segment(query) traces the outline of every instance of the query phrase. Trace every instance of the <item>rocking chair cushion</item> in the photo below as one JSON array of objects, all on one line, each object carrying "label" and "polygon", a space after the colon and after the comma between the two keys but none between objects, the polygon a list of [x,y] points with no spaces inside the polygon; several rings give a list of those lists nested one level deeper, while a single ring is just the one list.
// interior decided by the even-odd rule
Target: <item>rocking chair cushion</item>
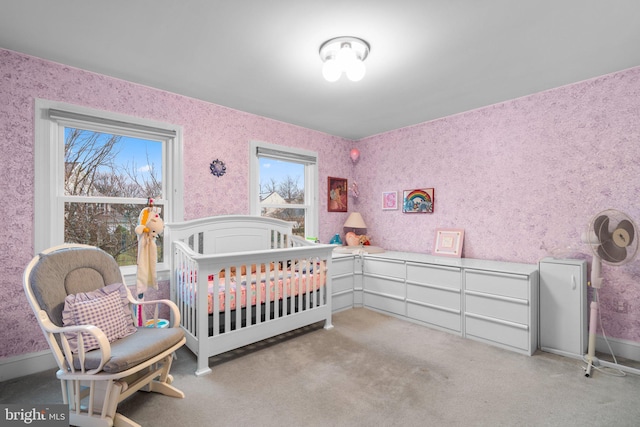
[{"label": "rocking chair cushion", "polygon": [[[150,328],[140,327],[136,333],[115,341],[111,345],[111,359],[103,366],[103,371],[107,373],[116,373],[124,371],[137,365],[167,350],[182,340],[185,332],[180,328]],[[101,358],[101,350],[94,350],[87,353],[84,365],[85,369],[94,369],[99,366]],[[74,357],[74,364],[76,369],[81,369],[81,364],[78,358]]]},{"label": "rocking chair cushion", "polygon": [[[62,315],[64,326],[85,325],[94,325],[103,331],[110,342],[123,338],[136,332],[131,313],[128,307],[127,293],[123,284],[117,283],[99,289],[95,291],[68,295],[65,299],[65,303]],[[99,348],[98,340],[90,333],[82,333],[85,352]],[[66,333],[72,352],[78,353],[78,337],[76,332]]]}]

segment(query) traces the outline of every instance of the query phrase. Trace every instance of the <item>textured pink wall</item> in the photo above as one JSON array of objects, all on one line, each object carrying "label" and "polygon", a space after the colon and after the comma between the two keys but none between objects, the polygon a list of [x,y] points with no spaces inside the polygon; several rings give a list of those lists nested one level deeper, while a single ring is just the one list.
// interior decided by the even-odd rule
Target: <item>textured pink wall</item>
[{"label": "textured pink wall", "polygon": [[[47,346],[24,297],[21,282],[23,269],[33,256],[34,140],[34,98],[64,102],[176,124],[183,126],[185,189],[185,219],[232,213],[248,214],[248,172],[249,140],[255,140],[318,151],[320,183],[326,183],[327,176],[347,177],[352,168],[348,156],[349,147],[343,139],[318,132],[192,99],[0,49],[0,201],[0,214],[8,226],[0,236],[0,288],[3,294],[0,306],[0,358],[43,350]],[[347,214],[326,212],[326,202],[320,217],[321,238],[327,242],[333,230],[340,228]],[[220,179],[209,174],[209,163],[216,158],[224,159],[228,172]],[[320,185],[320,201],[326,201],[326,185]]]},{"label": "textured pink wall", "polygon": [[[66,102],[182,125],[184,132],[186,219],[229,213],[248,213],[248,141],[253,139],[318,151],[320,163],[320,238],[325,242],[340,228],[347,214],[326,212],[326,176],[335,176],[358,180],[361,197],[349,200],[349,209],[362,211],[375,244],[394,250],[431,252],[435,227],[463,227],[466,231],[464,256],[534,263],[554,249],[573,245],[572,252],[587,250],[579,244],[579,235],[592,215],[610,206],[623,210],[640,222],[638,159],[640,152],[640,68],[634,69],[431,122],[393,131],[354,143],[314,131],[0,49],[0,196],[3,201],[0,213],[9,225],[0,238],[0,288],[4,292],[0,308],[0,358],[42,350],[47,348],[24,299],[21,282],[22,270],[33,254],[33,115],[34,97]],[[610,335],[640,342],[640,268],[638,259],[625,267],[603,269],[607,284],[602,293],[604,323]],[[380,210],[381,191],[413,189],[420,187],[435,187],[435,213],[422,215]],[[225,161],[229,170],[222,179],[210,176],[208,163],[216,157]],[[352,167],[348,154],[353,145],[362,152],[359,162]],[[618,300],[627,302],[628,313],[614,313],[612,308]]]},{"label": "textured pink wall", "polygon": [[[466,230],[463,253],[465,257],[536,263],[541,258],[566,249],[578,258],[591,250],[580,242],[580,235],[595,214],[610,207],[622,210],[640,223],[640,67],[457,115],[367,138],[358,143],[362,155],[354,174],[360,185],[360,207],[375,242],[389,249],[431,253],[436,227],[462,228]],[[603,320],[607,334],[640,342],[640,257],[622,267],[604,267],[605,286],[601,293]],[[410,214],[381,210],[381,192],[435,187],[435,212],[431,214]],[[614,312],[618,302],[627,303],[627,313]]]}]

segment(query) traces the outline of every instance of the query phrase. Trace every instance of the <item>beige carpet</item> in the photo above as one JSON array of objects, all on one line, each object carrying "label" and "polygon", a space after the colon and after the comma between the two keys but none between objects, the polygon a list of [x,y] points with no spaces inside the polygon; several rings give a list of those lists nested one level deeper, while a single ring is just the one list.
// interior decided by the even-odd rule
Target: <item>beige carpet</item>
[{"label": "beige carpet", "polygon": [[[635,426],[640,424],[640,376],[613,377],[597,371],[587,379],[579,361],[541,352],[529,357],[390,317],[365,309],[352,309],[334,315],[334,329],[327,331],[318,326],[311,327],[210,359],[213,374],[195,378],[195,357],[186,349],[181,350],[173,367],[174,384],[185,392],[186,398],[182,400],[139,392],[120,405],[120,412],[145,426],[403,426],[606,426]],[[59,386],[52,372],[1,383],[0,403],[60,403]]]}]

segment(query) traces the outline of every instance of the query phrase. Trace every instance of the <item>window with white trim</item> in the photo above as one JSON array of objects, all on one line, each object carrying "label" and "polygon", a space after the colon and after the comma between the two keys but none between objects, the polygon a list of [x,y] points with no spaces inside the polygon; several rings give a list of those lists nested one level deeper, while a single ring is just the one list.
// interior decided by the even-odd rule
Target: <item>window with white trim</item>
[{"label": "window with white trim", "polygon": [[[180,221],[183,215],[182,154],[181,128],[177,126],[73,105],[36,99],[35,176],[35,252],[64,243],[82,243],[99,247],[113,255],[125,275],[134,275],[137,256],[137,237],[135,230],[140,212],[152,198],[154,206],[161,209],[161,216],[165,222]],[[158,240],[158,271],[166,269],[168,264],[162,236]]]},{"label": "window with white trim", "polygon": [[250,209],[252,215],[266,216],[285,220],[294,223],[294,234],[304,237],[316,237],[318,232],[318,178],[317,153],[311,151],[286,147],[252,140],[250,144],[250,173],[249,177]]}]

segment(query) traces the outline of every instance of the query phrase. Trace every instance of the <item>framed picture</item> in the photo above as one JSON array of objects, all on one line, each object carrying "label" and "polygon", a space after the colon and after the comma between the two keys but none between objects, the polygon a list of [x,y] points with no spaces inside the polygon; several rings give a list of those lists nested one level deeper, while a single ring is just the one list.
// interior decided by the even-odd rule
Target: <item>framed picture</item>
[{"label": "framed picture", "polygon": [[398,208],[397,197],[397,192],[395,191],[390,191],[386,192],[382,192],[382,209],[385,210],[394,210]]},{"label": "framed picture", "polygon": [[328,193],[327,208],[328,212],[347,212],[348,197],[347,192],[348,190],[347,179],[331,177],[328,177]]},{"label": "framed picture", "polygon": [[434,207],[434,188],[422,188],[424,189],[404,190],[403,195],[403,212],[408,213],[433,213]]},{"label": "framed picture", "polygon": [[433,255],[456,257],[461,258],[464,235],[464,229],[436,229],[436,235]]}]

